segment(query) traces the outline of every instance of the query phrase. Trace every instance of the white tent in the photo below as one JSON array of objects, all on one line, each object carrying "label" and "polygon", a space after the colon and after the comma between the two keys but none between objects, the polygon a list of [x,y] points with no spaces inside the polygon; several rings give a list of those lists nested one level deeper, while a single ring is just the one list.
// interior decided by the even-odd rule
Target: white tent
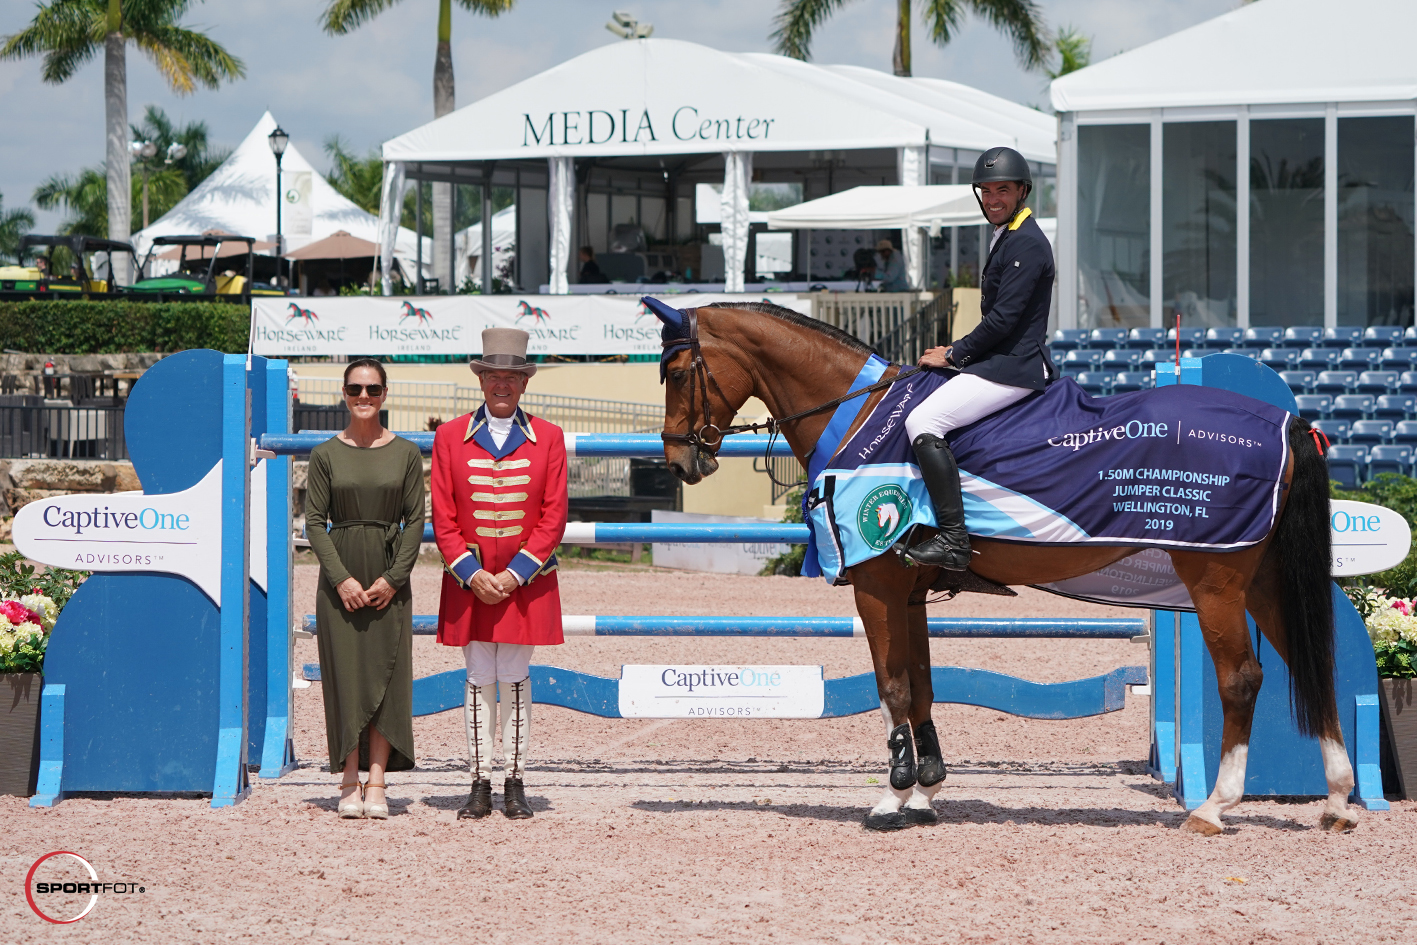
[{"label": "white tent", "polygon": [[1412,37],[1417,34],[1417,4],[1410,0],[1373,0],[1352,8],[1329,0],[1261,0],[1060,78],[1049,87],[1060,129],[1057,187],[1058,223],[1058,324],[1062,327],[1135,326],[1169,327],[1174,313],[1196,326],[1411,324],[1417,261],[1412,246],[1417,207],[1413,187],[1417,70],[1413,64]]},{"label": "white tent", "polygon": [[[227,160],[168,212],[132,237],[141,260],[154,236],[197,235],[213,230],[265,239],[275,233],[275,161],[267,139],[278,123],[267,111]],[[362,239],[378,243],[378,219],[338,193],[290,142],[282,160],[282,189],[286,191],[282,230],[289,250],[343,231]],[[412,259],[416,250],[413,231],[400,227],[395,254],[402,259]]]},{"label": "white tent", "polygon": [[1352,9],[1328,0],[1262,0],[1055,80],[1051,86],[1051,101],[1058,112],[1162,107],[1405,100],[1417,99],[1417,70],[1413,66],[1412,41],[1417,32],[1417,4],[1409,0],[1372,0]]},{"label": "white tent", "polygon": [[[896,149],[899,185],[928,185],[932,149],[979,151],[998,145],[1012,145],[1034,162],[1054,163],[1056,124],[1051,117],[955,84],[896,78],[861,69],[819,66],[773,55],[726,53],[693,43],[666,39],[615,42],[588,52],[385,143],[386,176],[384,217],[397,211],[408,165],[547,160],[551,292],[566,292],[575,194],[573,159],[647,157],[709,153],[726,155],[721,211],[728,291],[740,289],[747,246],[748,188],[756,153],[806,152],[831,157],[843,151]],[[903,254],[918,271],[924,246],[907,244]]]},{"label": "white tent", "polygon": [[[455,249],[456,257],[456,282],[459,286],[467,279],[480,280],[482,271],[482,224],[479,222],[459,232],[456,237]],[[499,272],[516,252],[516,206],[512,204],[492,216],[493,274]],[[476,258],[476,265],[470,262]]]},{"label": "white tent", "polygon": [[943,226],[974,225],[981,223],[981,213],[970,185],[932,185],[916,187],[884,185],[858,187],[766,214],[769,229],[873,229],[938,228]]}]

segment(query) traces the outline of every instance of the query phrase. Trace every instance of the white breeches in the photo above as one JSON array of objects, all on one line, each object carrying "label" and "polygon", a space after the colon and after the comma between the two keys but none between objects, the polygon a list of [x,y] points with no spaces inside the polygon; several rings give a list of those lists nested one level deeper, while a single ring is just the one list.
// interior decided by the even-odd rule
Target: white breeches
[{"label": "white breeches", "polygon": [[917,406],[905,420],[905,430],[912,444],[920,434],[928,433],[938,437],[996,412],[1032,394],[1032,390],[998,383],[975,375],[962,373],[949,380]]},{"label": "white breeches", "polygon": [[474,641],[462,647],[467,668],[467,680],[473,686],[487,686],[495,682],[512,683],[527,679],[529,675],[529,665],[535,646]]}]

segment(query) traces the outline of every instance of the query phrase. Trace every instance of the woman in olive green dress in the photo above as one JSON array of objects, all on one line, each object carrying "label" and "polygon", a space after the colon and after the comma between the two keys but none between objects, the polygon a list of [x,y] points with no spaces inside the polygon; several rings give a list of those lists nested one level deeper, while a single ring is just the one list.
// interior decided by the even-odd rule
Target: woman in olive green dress
[{"label": "woman in olive green dress", "polygon": [[[423,464],[418,447],[381,426],[379,411],[388,394],[384,367],[370,358],[351,362],[344,374],[344,395],[351,417],[348,428],[312,450],[308,469],[306,523],[311,546],[321,564],[316,609],[318,646],[331,772],[344,772],[338,811],[341,818],[388,818],[384,773],[413,768],[411,627],[412,607],[409,579],[423,538],[425,511]],[[361,786],[357,774],[362,767],[370,772],[368,782]]]}]

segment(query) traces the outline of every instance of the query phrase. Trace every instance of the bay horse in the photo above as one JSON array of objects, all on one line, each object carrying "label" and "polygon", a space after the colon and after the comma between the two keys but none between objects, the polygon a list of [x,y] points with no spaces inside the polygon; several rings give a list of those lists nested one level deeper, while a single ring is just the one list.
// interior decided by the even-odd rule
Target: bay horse
[{"label": "bay horse", "polygon": [[[1339,724],[1334,689],[1334,623],[1331,594],[1327,465],[1305,421],[1295,416],[1290,423],[1282,506],[1271,532],[1259,544],[1227,552],[1166,549],[1192,600],[1215,668],[1223,714],[1222,754],[1214,790],[1182,827],[1207,836],[1222,832],[1221,815],[1242,801],[1251,722],[1263,675],[1248,634],[1247,610],[1289,668],[1291,705],[1299,731],[1319,739],[1329,793],[1319,825],[1326,830],[1350,830],[1358,817],[1347,801],[1355,782]],[[680,312],[656,300],[655,313],[664,323],[665,455],[669,469],[686,484],[695,484],[717,471],[716,451],[737,412],[750,397],[758,397],[781,422],[779,431],[804,469],[838,399],[844,396],[873,351],[857,338],[819,321],[770,303],[717,303]],[[933,698],[925,600],[939,568],[902,565],[896,554],[884,553],[847,570],[869,645],[887,734],[908,721],[916,734],[930,720]],[[1000,585],[1040,585],[1089,574],[1136,552],[1135,546],[1038,546],[972,537],[974,573]],[[865,819],[871,829],[893,829],[936,820],[931,801],[943,782],[944,768],[940,761],[936,783],[899,786],[887,778],[887,793]],[[861,424],[884,393],[867,394],[852,429]],[[1206,387],[1195,387],[1195,398],[1205,398]],[[893,364],[885,380],[903,369]]]}]

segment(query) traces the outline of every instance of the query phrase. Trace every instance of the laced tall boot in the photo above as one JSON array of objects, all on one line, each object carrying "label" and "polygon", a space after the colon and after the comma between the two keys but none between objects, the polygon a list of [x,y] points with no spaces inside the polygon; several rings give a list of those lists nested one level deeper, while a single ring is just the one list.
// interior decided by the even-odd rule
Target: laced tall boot
[{"label": "laced tall boot", "polygon": [[488,816],[492,810],[490,777],[492,764],[493,735],[496,715],[495,685],[477,686],[469,683],[466,688],[464,715],[469,755],[469,766],[474,781],[467,801],[457,813],[458,819],[478,819]]},{"label": "laced tall boot", "polygon": [[912,447],[936,514],[937,530],[933,536],[908,548],[905,555],[917,564],[938,566],[949,571],[966,571],[970,563],[970,543],[966,528],[958,468],[946,440],[923,432],[913,440]]},{"label": "laced tall boot", "polygon": [[530,678],[518,682],[502,685],[502,742],[506,768],[506,777],[504,785],[504,815],[510,819],[528,819],[534,815],[526,800],[523,777],[529,741],[530,715]]}]

